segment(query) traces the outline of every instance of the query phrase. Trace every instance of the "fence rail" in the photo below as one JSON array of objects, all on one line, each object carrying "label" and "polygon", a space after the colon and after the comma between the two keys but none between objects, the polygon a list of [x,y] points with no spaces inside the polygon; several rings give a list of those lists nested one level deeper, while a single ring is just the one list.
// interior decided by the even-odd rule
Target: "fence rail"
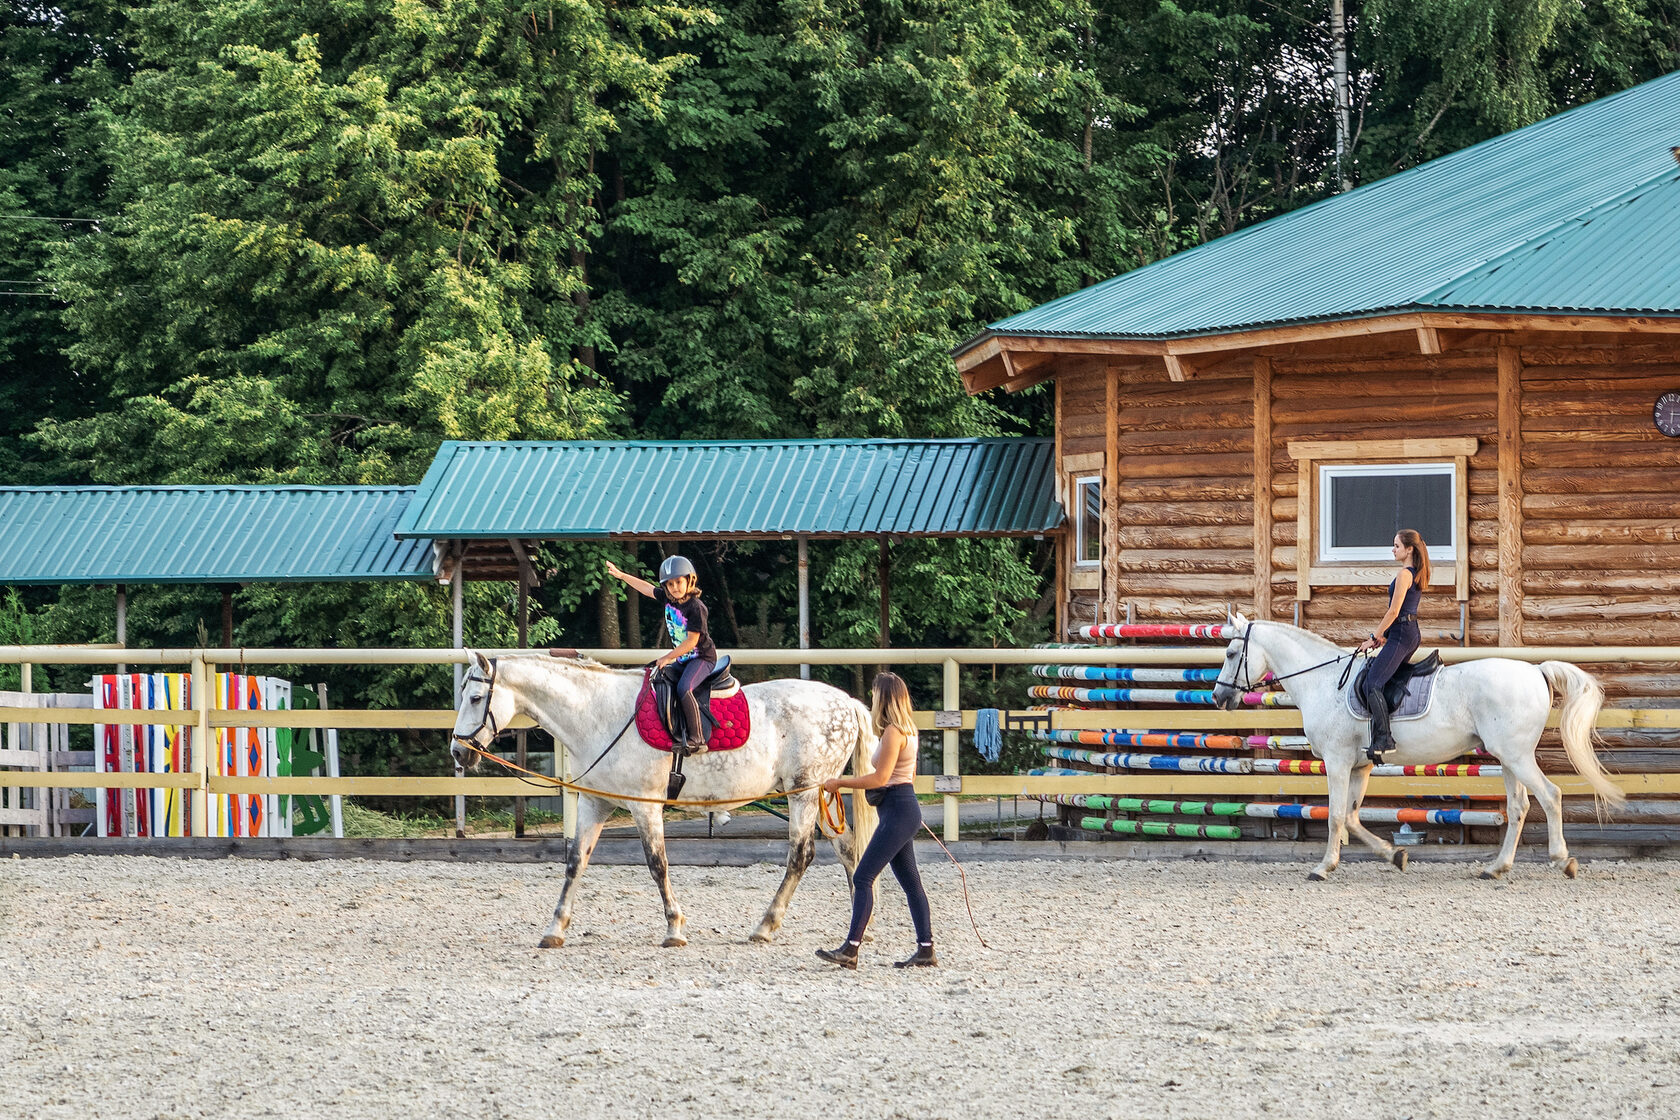
[{"label": "fence rail", "polygon": [[[729,651],[736,665],[941,665],[943,707],[914,713],[918,728],[942,733],[942,774],[916,778],[916,792],[945,794],[945,838],[957,839],[957,796],[1123,793],[1142,796],[1297,795],[1322,793],[1323,777],[1290,775],[1134,774],[1060,776],[962,775],[958,759],[958,732],[975,726],[976,710],[960,708],[959,672],[962,666],[1051,664],[1218,665],[1223,651],[1213,647],[1092,646],[1042,649],[789,649]],[[531,783],[512,777],[236,777],[213,774],[208,751],[192,773],[153,773],[0,771],[0,788],[179,788],[211,794],[328,794],[378,796],[531,796]],[[209,680],[218,672],[254,666],[351,664],[462,665],[471,655],[460,649],[304,649],[236,648],[126,649],[83,646],[0,646],[0,664],[188,666],[197,682]],[[0,723],[151,725],[197,727],[207,743],[213,731],[227,728],[448,729],[454,725],[454,711],[434,709],[241,710],[210,708],[163,710],[0,707]],[[1232,711],[1061,711],[1029,714],[1048,729],[1300,729],[1300,712],[1286,709]],[[1452,663],[1495,657],[1588,664],[1680,664],[1680,647],[1614,647],[1440,648],[1443,660]],[[1374,797],[1456,796],[1474,798],[1504,797],[1503,781],[1491,778],[1373,777],[1368,793]],[[1680,729],[1680,708],[1605,708],[1597,726],[1608,729]],[[1631,795],[1680,795],[1680,774],[1612,774],[1610,779]],[[565,650],[609,664],[641,665],[661,655],[662,650]],[[1591,788],[1573,774],[1553,775],[1564,794],[1589,794]],[[549,657],[549,650],[489,649],[479,651],[494,657]],[[509,729],[536,726],[521,716]]]}]

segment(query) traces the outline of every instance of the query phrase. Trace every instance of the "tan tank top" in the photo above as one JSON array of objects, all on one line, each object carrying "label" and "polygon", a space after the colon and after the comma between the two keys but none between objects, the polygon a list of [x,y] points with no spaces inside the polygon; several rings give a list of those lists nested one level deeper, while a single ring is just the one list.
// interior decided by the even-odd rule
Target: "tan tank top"
[{"label": "tan tank top", "polygon": [[[900,750],[894,769],[885,785],[896,785],[912,782],[915,776],[918,750],[918,737],[914,734],[906,734],[904,746]],[[878,770],[884,749],[884,733],[882,740],[878,742],[872,761],[872,766]]]}]

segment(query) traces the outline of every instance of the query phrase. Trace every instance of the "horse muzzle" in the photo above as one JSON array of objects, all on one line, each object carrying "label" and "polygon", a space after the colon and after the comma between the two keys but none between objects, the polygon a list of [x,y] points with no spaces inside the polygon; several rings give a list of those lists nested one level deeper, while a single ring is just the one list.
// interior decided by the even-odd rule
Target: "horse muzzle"
[{"label": "horse muzzle", "polygon": [[478,753],[480,749],[477,744],[469,740],[455,737],[450,746],[450,751],[452,758],[457,766],[464,770],[473,770],[477,768],[483,757]]}]

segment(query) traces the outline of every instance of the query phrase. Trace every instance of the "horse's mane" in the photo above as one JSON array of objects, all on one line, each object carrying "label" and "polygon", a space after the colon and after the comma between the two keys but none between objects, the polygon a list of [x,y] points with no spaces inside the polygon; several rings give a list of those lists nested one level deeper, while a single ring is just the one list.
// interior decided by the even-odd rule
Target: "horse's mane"
[{"label": "horse's mane", "polygon": [[523,656],[516,659],[535,666],[561,667],[618,676],[634,675],[640,676],[643,670],[639,667],[622,667],[612,666],[581,655],[539,656]]},{"label": "horse's mane", "polygon": [[1287,623],[1268,620],[1251,620],[1249,624],[1251,629],[1256,626],[1262,625],[1279,629],[1294,635],[1298,635],[1309,642],[1315,644],[1326,651],[1341,651],[1342,647],[1330,640],[1309,630]]}]

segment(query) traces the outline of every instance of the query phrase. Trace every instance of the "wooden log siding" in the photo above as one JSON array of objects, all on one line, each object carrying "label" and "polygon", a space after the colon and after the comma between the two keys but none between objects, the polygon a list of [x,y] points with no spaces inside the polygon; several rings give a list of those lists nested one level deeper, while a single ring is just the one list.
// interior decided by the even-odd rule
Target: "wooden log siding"
[{"label": "wooden log siding", "polygon": [[[1615,363],[1570,361],[1572,357],[1603,358],[1601,354],[1552,347],[1543,352],[1525,351],[1522,373],[1522,626],[1526,643],[1613,644],[1618,634],[1639,633],[1642,640],[1680,643],[1680,441],[1662,436],[1651,421],[1652,403],[1661,392],[1680,387],[1680,366],[1673,354],[1647,348],[1637,356],[1646,360]],[[1628,693],[1651,694],[1657,684],[1646,674]],[[1606,682],[1613,695],[1621,693],[1625,682]]]},{"label": "wooden log siding", "polygon": [[[1254,451],[1256,375],[1253,359],[1201,369],[1192,381],[1169,383],[1159,365],[1120,370],[1118,525],[1120,601],[1107,605],[1122,619],[1128,602],[1139,621],[1189,621],[1221,617],[1227,603],[1254,610],[1256,557],[1267,557],[1272,618],[1294,618],[1299,466],[1288,454],[1289,441],[1475,437],[1478,451],[1468,461],[1469,643],[1500,644],[1501,554],[1517,557],[1517,568],[1505,577],[1508,637],[1516,608],[1524,644],[1680,643],[1680,442],[1656,433],[1649,412],[1658,393],[1680,387],[1680,340],[1619,346],[1607,335],[1482,332],[1467,351],[1466,336],[1444,335],[1442,355],[1388,354],[1294,346],[1268,356],[1270,459]],[[1059,428],[1066,454],[1103,449],[1105,378],[1087,359],[1063,360]],[[1302,622],[1336,640],[1353,641],[1381,614],[1380,588],[1315,587]],[[1516,351],[1521,432],[1505,446],[1506,485],[1501,489],[1499,346]],[[1459,631],[1460,617],[1448,571],[1424,601],[1422,624],[1428,643]],[[1606,674],[1611,699],[1680,696],[1680,685],[1658,688],[1661,673],[1628,671],[1626,685]],[[1269,540],[1257,543],[1254,483],[1268,462]],[[1101,603],[1076,591],[1068,593],[1068,626],[1095,618]],[[1501,508],[1520,510],[1520,540],[1501,540]]]}]

